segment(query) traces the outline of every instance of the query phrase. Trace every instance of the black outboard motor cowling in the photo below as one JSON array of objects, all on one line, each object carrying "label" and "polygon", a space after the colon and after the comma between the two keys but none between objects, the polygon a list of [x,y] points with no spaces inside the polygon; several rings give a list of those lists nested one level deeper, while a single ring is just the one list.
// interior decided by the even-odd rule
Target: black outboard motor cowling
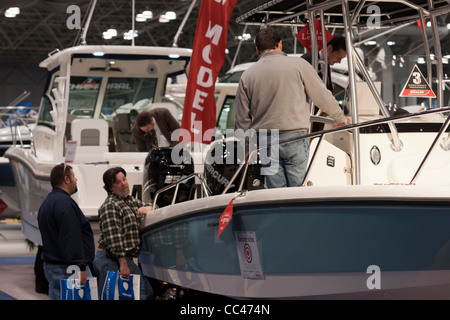
[{"label": "black outboard motor cowling", "polygon": [[[179,164],[174,163],[172,159],[172,147],[165,147],[163,148],[155,148],[150,151],[145,161],[145,166],[147,174],[145,185],[149,184],[149,190],[145,192],[150,192],[150,198],[153,199],[157,191],[181,179],[194,173],[194,166],[188,150],[179,149],[178,156],[184,160]],[[176,203],[188,200],[193,198],[195,179],[189,179],[189,180],[179,185],[177,196]],[[156,206],[161,207],[166,206],[172,203],[175,191],[175,187],[170,189],[158,195]]]},{"label": "black outboard motor cowling", "polygon": [[[225,189],[232,179],[233,176],[239,168],[245,161],[244,147],[242,143],[238,141],[233,141],[217,140],[211,144],[211,148],[206,157],[204,167],[204,176],[208,187],[214,195],[221,194]],[[259,159],[258,159],[257,163],[249,165],[243,186],[243,189],[250,190],[260,189],[264,188],[264,177],[260,172],[261,165]],[[237,191],[240,185],[244,168],[242,170],[232,182],[226,193],[229,193]]]}]

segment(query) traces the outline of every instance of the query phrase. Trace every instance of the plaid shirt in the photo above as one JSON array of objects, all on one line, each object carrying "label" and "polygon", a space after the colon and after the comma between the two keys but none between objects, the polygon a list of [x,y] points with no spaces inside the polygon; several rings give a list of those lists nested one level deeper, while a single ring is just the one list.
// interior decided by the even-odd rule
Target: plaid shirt
[{"label": "plaid shirt", "polygon": [[114,257],[122,257],[129,255],[136,257],[139,255],[141,248],[141,240],[139,230],[139,223],[142,217],[137,217],[137,212],[139,208],[146,205],[141,201],[129,195],[125,198],[119,196],[108,192],[108,196],[99,209],[100,224],[99,222],[100,231],[99,244],[108,250]]}]

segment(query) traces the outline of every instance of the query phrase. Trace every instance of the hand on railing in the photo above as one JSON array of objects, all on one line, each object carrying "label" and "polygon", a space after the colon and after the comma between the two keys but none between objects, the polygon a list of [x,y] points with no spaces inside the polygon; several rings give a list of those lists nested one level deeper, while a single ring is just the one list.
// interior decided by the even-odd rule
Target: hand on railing
[{"label": "hand on railing", "polygon": [[337,127],[346,125],[351,124],[351,122],[349,118],[347,117],[346,116],[346,121],[342,123],[338,123],[336,122],[334,123],[334,127],[337,128]]}]

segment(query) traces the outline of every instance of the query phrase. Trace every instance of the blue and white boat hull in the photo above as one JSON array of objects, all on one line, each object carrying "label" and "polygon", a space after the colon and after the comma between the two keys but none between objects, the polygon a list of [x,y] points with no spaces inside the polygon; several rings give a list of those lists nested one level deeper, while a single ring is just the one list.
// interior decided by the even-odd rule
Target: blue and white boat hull
[{"label": "blue and white boat hull", "polygon": [[218,238],[219,219],[226,206],[236,194],[229,194],[194,200],[158,209],[148,216],[142,233],[144,248],[140,261],[146,275],[166,282],[193,289],[231,297],[264,299],[333,298],[450,298],[450,221],[450,201],[447,188],[408,186],[381,186],[350,186],[341,188],[325,187],[291,188],[253,191],[233,200],[233,218]]}]

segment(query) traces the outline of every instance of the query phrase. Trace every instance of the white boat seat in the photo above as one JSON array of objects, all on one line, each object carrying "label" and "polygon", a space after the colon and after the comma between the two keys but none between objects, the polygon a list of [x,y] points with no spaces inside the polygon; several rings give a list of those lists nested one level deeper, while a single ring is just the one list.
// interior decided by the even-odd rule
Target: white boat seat
[{"label": "white boat seat", "polygon": [[73,119],[71,126],[71,134],[72,140],[77,141],[77,146],[75,154],[75,162],[84,161],[92,161],[103,157],[99,155],[108,151],[108,124],[106,120],[102,119]]},{"label": "white boat seat", "polygon": [[[418,177],[416,184],[421,185],[448,185],[448,181],[450,181],[450,163],[448,155],[438,154],[430,156]],[[387,169],[387,173],[389,182],[395,184],[409,184],[423,159],[424,155],[411,155],[394,159],[389,165]]]},{"label": "white boat seat", "polygon": [[[367,83],[365,82],[356,82],[357,101],[358,111],[359,116],[375,116],[379,115],[380,111],[378,104],[371,92]],[[375,81],[374,84],[378,92],[382,91],[381,90],[381,81]]]},{"label": "white boat seat", "polygon": [[73,119],[71,126],[71,134],[72,140],[78,141],[78,146],[108,146],[108,124],[106,120],[102,119]]}]

